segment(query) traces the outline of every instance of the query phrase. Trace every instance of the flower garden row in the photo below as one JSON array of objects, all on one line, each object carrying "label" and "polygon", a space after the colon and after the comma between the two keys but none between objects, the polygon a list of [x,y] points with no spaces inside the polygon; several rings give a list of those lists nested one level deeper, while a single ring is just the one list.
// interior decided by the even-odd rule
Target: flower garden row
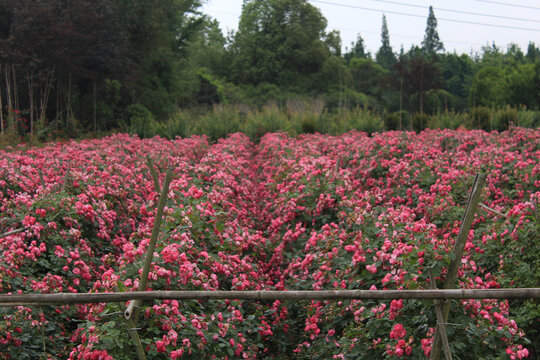
[{"label": "flower garden row", "polygon": [[[153,290],[429,289],[428,270],[436,275],[437,286],[441,286],[474,174],[481,171],[488,175],[481,202],[468,239],[459,278],[460,288],[535,287],[539,280],[538,214],[533,202],[540,202],[540,131],[515,128],[505,133],[474,131],[428,131],[421,133],[389,132],[370,136],[355,131],[338,137],[314,134],[292,138],[282,133],[268,134],[256,145],[239,133],[210,145],[204,136],[170,141],[159,138],[146,140],[120,134],[99,140],[50,144],[44,147],[0,152],[0,235],[14,229],[24,230],[0,239],[0,293],[107,292],[136,290],[154,219],[158,197],[145,158],[152,156],[164,179],[164,169],[172,166],[174,173],[148,285]],[[149,358],[180,358],[321,359],[426,358],[430,354],[436,320],[432,301],[412,300],[370,301],[303,301],[297,302],[192,300],[144,302],[138,331]],[[132,359],[136,355],[119,311],[119,303],[58,306],[0,308],[0,359]],[[458,358],[525,358],[538,348],[535,317],[540,313],[539,305],[531,301],[466,300],[454,303],[448,330],[452,351]]]}]

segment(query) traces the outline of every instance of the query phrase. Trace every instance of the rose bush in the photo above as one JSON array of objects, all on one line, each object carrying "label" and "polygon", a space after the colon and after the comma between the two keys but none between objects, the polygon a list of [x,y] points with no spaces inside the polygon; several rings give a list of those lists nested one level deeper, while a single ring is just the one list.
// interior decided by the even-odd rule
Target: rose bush
[{"label": "rose bush", "polygon": [[[234,134],[211,145],[204,136],[170,141],[117,135],[97,140],[50,144],[40,148],[0,150],[0,235],[14,229],[23,230],[0,239],[0,291],[4,293],[105,292],[137,290],[154,219],[158,197],[146,161],[147,154],[153,158],[162,183],[165,167],[174,170],[160,235],[151,268],[148,289],[156,290],[430,289],[429,270],[441,288],[474,174],[481,171],[489,175],[469,237],[459,273],[459,288],[535,287],[539,280],[538,210],[534,204],[540,202],[540,131],[515,128],[504,133],[475,131],[388,132],[371,136],[355,131],[337,137],[315,134],[292,138],[282,133],[266,134],[257,145],[241,134]],[[219,301],[213,300],[144,302],[137,331],[150,358],[187,358],[426,358],[430,354],[436,320],[431,301],[397,299],[389,301]],[[23,306],[0,309],[0,358],[134,359],[134,348],[125,328],[119,303],[60,306]],[[448,333],[452,351],[457,358],[525,358],[538,349],[537,320],[540,310],[534,301],[465,300],[453,303]]]}]

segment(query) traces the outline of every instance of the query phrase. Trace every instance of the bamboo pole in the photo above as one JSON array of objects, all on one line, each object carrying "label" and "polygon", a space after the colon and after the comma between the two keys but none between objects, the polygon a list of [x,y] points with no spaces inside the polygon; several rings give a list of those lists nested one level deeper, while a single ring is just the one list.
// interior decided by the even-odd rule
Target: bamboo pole
[{"label": "bamboo pole", "polygon": [[[439,329],[442,342],[442,348],[445,356],[445,360],[452,360],[452,357],[449,345],[448,338],[446,330],[446,326],[441,309],[441,302],[438,298],[434,300],[434,305],[437,321],[437,329]],[[430,284],[432,289],[437,289],[435,279],[431,270],[430,269],[429,274]]]},{"label": "bamboo pole", "polygon": [[[159,199],[151,236],[150,242],[147,249],[144,265],[139,284],[138,291],[141,292],[145,292],[147,286],[148,276],[153,258],[161,223],[165,202],[168,196],[169,186],[172,179],[172,169],[168,168],[164,182],[162,191]],[[137,299],[129,304],[125,312],[125,318],[130,319],[134,315],[136,324],[139,312],[140,300]]]},{"label": "bamboo pole", "polygon": [[[133,319],[125,319],[125,323],[126,329],[135,346],[135,348],[138,360],[147,360],[146,353],[141,341],[137,330],[136,325]],[[120,314],[123,314],[126,308],[123,302],[117,302],[121,310]],[[118,287],[116,286],[114,290],[118,292]]]},{"label": "bamboo pole", "polygon": [[440,301],[438,300],[434,300],[435,311],[437,319],[437,328],[440,333],[441,338],[442,342],[442,346],[443,352],[445,356],[445,360],[452,360],[452,357],[449,345],[443,314],[441,310]]},{"label": "bamboo pole", "polygon": [[[4,122],[3,111],[2,92],[2,85],[0,82],[0,135],[3,136],[4,134]],[[0,64],[0,74],[2,69],[2,64]]]},{"label": "bamboo pole", "polygon": [[353,300],[376,299],[382,300],[403,299],[444,299],[448,300],[479,299],[540,299],[540,288],[512,288],[510,289],[448,289],[426,290],[327,290],[277,291],[273,290],[253,291],[193,291],[189,290],[175,291],[140,291],[128,292],[92,293],[14,294],[0,294],[0,306],[12,306],[44,304],[51,305],[120,302],[124,302],[132,300],[193,300],[197,299],[206,300],[281,300],[288,301],[311,300]]},{"label": "bamboo pole", "polygon": [[[457,280],[459,267],[461,266],[461,261],[470,230],[480,199],[481,192],[486,180],[486,175],[478,173],[475,177],[471,191],[467,201],[466,210],[462,220],[460,229],[452,253],[452,260],[447,270],[445,281],[443,287],[445,289],[453,289]],[[431,360],[439,360],[441,351],[442,343],[438,327],[437,329],[431,354]],[[450,303],[448,302],[442,306],[443,323],[447,322],[450,309]]]}]

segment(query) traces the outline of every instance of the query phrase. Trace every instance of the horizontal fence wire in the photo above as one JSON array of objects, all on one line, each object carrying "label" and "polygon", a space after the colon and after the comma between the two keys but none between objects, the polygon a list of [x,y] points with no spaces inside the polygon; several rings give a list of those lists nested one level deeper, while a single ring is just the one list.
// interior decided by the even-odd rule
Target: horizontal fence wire
[{"label": "horizontal fence wire", "polygon": [[461,299],[506,299],[525,298],[536,299],[540,298],[540,288],[513,288],[511,289],[448,289],[426,290],[334,290],[290,291],[157,291],[135,292],[91,293],[82,294],[78,293],[28,294],[0,294],[0,306],[35,305],[51,305],[97,303],[118,302],[134,300],[218,300],[324,300],[402,299],[438,299],[442,300]]}]

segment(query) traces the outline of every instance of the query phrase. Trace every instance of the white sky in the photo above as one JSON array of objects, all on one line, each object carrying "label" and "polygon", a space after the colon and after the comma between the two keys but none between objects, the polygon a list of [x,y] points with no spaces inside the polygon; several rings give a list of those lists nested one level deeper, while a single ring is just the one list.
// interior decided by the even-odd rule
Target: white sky
[{"label": "white sky", "polygon": [[[380,37],[382,22],[382,13],[386,14],[391,44],[395,53],[399,51],[402,44],[406,52],[413,44],[420,45],[424,35],[428,13],[428,7],[432,4],[438,23],[438,32],[447,52],[468,53],[479,52],[483,46],[494,43],[505,51],[509,43],[517,43],[525,54],[530,40],[540,47],[540,0],[515,0],[511,1],[499,0],[414,0],[410,1],[402,0],[309,0],[311,4],[319,8],[328,22],[327,31],[336,30],[340,32],[344,50],[355,40],[358,33],[363,37],[366,50],[375,53],[380,46]],[[207,0],[201,11],[218,20],[225,36],[230,30],[236,30],[241,12],[242,0]],[[487,26],[447,21],[443,19],[489,24],[496,26]],[[416,16],[409,16],[397,13],[411,14]],[[465,14],[461,12],[477,13],[475,14]]]}]

